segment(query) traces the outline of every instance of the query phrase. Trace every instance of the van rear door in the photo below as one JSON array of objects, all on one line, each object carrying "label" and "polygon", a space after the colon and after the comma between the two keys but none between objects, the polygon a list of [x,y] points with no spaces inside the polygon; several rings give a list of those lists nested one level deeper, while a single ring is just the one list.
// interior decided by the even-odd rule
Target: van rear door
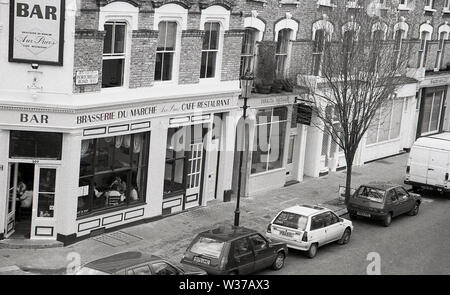
[{"label": "van rear door", "polygon": [[429,185],[438,186],[445,186],[445,176],[448,171],[449,151],[434,149],[430,149],[429,156],[428,165],[427,182],[425,182]]},{"label": "van rear door", "polygon": [[409,180],[413,182],[425,184],[427,183],[428,165],[430,149],[426,147],[413,145],[410,152],[409,162],[410,170],[410,175]]}]

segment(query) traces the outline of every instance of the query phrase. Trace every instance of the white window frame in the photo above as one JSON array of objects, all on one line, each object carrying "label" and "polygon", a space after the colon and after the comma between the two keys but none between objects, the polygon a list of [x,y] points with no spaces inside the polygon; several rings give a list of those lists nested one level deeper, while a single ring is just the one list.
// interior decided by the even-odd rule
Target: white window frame
[{"label": "white window frame", "polygon": [[[312,39],[315,44],[316,38],[316,32],[319,30],[323,30],[325,35],[323,36],[328,39],[324,40],[324,42],[330,42],[332,38],[333,32],[334,34],[334,27],[332,23],[325,19],[324,19],[314,22],[312,28]],[[322,63],[323,55],[323,51],[321,52],[313,52],[313,66],[312,71],[313,75],[315,75],[314,66],[315,56],[320,54],[321,56],[319,61],[320,65],[319,66],[317,76],[321,76]]]},{"label": "white window frame", "polygon": [[[446,97],[445,95],[446,91],[442,89],[442,95],[440,104],[439,109],[439,114],[437,122],[437,129],[434,130],[430,130],[434,104],[435,104],[436,95],[436,91],[433,92],[433,96],[431,105],[430,110],[430,116],[428,121],[428,125],[427,132],[422,133],[422,131],[423,130],[419,130],[421,136],[423,136],[439,132],[443,108],[446,102],[445,101]],[[424,99],[426,97],[426,93],[425,92],[425,96]],[[424,123],[422,120],[422,124]],[[421,128],[422,129],[422,125]]]},{"label": "white window frame", "polygon": [[424,0],[426,1],[425,3],[424,10],[430,12],[434,12],[437,10],[433,8],[434,4],[434,0]]},{"label": "white window frame", "polygon": [[222,6],[218,5],[212,5],[201,11],[200,24],[200,30],[205,30],[205,23],[210,22],[216,22],[220,24],[218,53],[217,53],[215,73],[214,77],[208,78],[200,78],[199,84],[208,84],[220,82],[222,74],[223,49],[224,37],[224,32],[229,30],[230,24],[230,18],[231,12]]},{"label": "white window frame", "polygon": [[[439,71],[442,65],[442,58],[443,60],[442,52],[443,54],[445,40],[449,40],[450,38],[450,27],[448,24],[444,24],[439,27],[438,32],[438,38],[439,42],[438,49],[434,71]],[[441,38],[442,34],[444,34],[446,38]],[[449,2],[450,4],[450,0],[448,0]]]},{"label": "white window frame", "polygon": [[371,39],[373,39],[376,31],[381,31],[383,32],[383,36],[382,40],[386,40],[387,36],[387,32],[388,28],[387,24],[381,22],[377,22],[372,26],[371,33]]},{"label": "white window frame", "polygon": [[[112,28],[111,47],[111,53],[104,53],[103,51],[102,57],[102,61],[107,60],[116,60],[120,59],[124,60],[123,64],[122,75],[122,86],[103,88],[102,86],[102,89],[107,89],[120,88],[124,87],[125,83],[125,75],[126,59],[128,43],[127,37],[128,31],[128,25],[126,22],[122,21],[106,21],[108,22],[104,23],[104,27],[107,25],[111,25],[113,29]],[[118,26],[124,26],[124,49],[123,47],[124,52],[122,53],[115,53],[115,47],[114,49],[115,41],[115,31],[116,33],[115,27]]]},{"label": "white window frame", "polygon": [[290,41],[295,41],[296,39],[299,24],[294,20],[289,17],[291,17],[287,12],[286,18],[283,19],[279,21],[275,24],[274,37],[274,41],[278,43],[278,34],[281,30],[285,29],[289,29],[290,30],[290,34],[288,42],[287,54],[285,62],[283,72],[285,77],[289,72],[289,67],[290,63],[292,46],[292,42]]},{"label": "white window frame", "polygon": [[[265,23],[261,20],[256,17],[257,16],[257,12],[256,11],[252,11],[253,16],[244,18],[244,28],[247,29],[247,28],[254,29],[256,33],[255,39],[256,43],[262,41],[264,32],[265,32]],[[256,72],[256,67],[255,67],[257,63],[258,51],[257,53],[258,48],[255,43],[255,46],[255,47],[253,51],[253,62],[252,60],[253,66],[253,73],[255,76]]]},{"label": "white window frame", "polygon": [[443,9],[443,13],[450,13],[450,0],[445,0],[444,6]]},{"label": "white window frame", "polygon": [[408,3],[409,5],[408,0],[399,0],[399,2],[398,9],[401,10],[411,10],[411,9],[408,5]]},{"label": "white window frame", "polygon": [[180,66],[181,46],[181,36],[183,30],[187,30],[188,14],[188,9],[185,8],[178,4],[173,3],[169,3],[155,9],[154,19],[153,26],[155,30],[158,30],[160,21],[177,22],[177,34],[176,38],[175,51],[173,63],[172,74],[172,79],[164,81],[154,81],[154,87],[177,84],[179,83],[179,70]]},{"label": "white window frame", "polygon": [[104,24],[108,22],[123,22],[127,24],[126,28],[125,41],[125,57],[123,79],[123,83],[121,87],[102,88],[101,92],[106,92],[119,91],[122,89],[129,87],[130,67],[131,53],[132,31],[138,29],[138,22],[139,8],[132,5],[132,4],[122,1],[115,1],[104,6],[100,8],[99,17],[99,22],[98,31],[105,31]]},{"label": "white window frame", "polygon": [[[427,47],[427,42],[431,40],[432,35],[433,31],[433,27],[429,24],[425,23],[420,26],[419,31],[419,38],[421,41],[419,52],[419,58],[420,58],[419,62],[418,67],[421,68],[425,66],[426,53]],[[427,33],[425,35],[425,39],[422,39],[422,37],[423,33]]]}]

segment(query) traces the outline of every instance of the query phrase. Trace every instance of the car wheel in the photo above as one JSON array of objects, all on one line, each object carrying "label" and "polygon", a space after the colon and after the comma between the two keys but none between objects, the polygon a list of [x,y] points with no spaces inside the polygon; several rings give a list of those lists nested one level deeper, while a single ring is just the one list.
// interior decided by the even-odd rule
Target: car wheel
[{"label": "car wheel", "polygon": [[318,245],[319,244],[316,243],[312,244],[307,252],[307,256],[310,258],[314,258],[316,256],[318,249]]},{"label": "car wheel", "polygon": [[417,215],[419,211],[420,202],[419,204],[419,202],[415,202],[415,204],[413,208],[408,212],[408,215],[413,216]]},{"label": "car wheel", "polygon": [[277,270],[281,270],[279,269],[283,268],[285,260],[285,254],[283,252],[279,252],[277,255],[275,260],[272,266],[272,269]]},{"label": "car wheel", "polygon": [[412,186],[412,190],[415,194],[416,193],[420,190],[420,187],[418,186]]},{"label": "car wheel", "polygon": [[338,241],[338,244],[343,245],[343,244],[347,244],[349,242],[351,235],[351,230],[348,228],[346,228],[342,236]]},{"label": "car wheel", "polygon": [[382,224],[386,227],[387,227],[391,224],[392,220],[392,213],[388,213],[384,218],[382,222]]}]

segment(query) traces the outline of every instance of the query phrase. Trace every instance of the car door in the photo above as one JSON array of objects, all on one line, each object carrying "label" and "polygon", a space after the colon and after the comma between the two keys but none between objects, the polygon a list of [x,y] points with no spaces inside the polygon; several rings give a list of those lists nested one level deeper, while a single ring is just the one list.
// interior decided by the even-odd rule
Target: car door
[{"label": "car door", "polygon": [[324,213],[323,213],[312,216],[311,219],[310,232],[311,240],[313,243],[318,242],[320,246],[321,245],[325,244],[327,241],[326,234],[325,221],[325,217]]},{"label": "car door", "polygon": [[325,217],[325,221],[326,237],[327,243],[335,241],[341,238],[341,237],[343,233],[343,227],[338,216],[332,212],[330,211],[325,213],[324,212]]},{"label": "car door", "polygon": [[411,210],[414,205],[414,203],[413,199],[406,190],[402,187],[397,187],[395,189],[399,203],[399,214],[402,214],[407,212]]},{"label": "car door", "polygon": [[254,253],[255,261],[255,271],[267,268],[269,266],[273,263],[274,258],[274,254],[273,250],[269,247],[269,244],[267,240],[259,234],[255,234],[251,236],[250,235],[249,239],[252,245]]},{"label": "car door", "polygon": [[401,211],[400,204],[399,200],[398,199],[397,194],[394,189],[391,189],[386,192],[386,198],[387,210],[392,212],[392,215],[395,216],[399,215]]},{"label": "car door", "polygon": [[234,264],[238,267],[236,267],[239,274],[249,274],[253,272],[254,268],[255,260],[253,251],[249,241],[247,237],[245,237],[234,241],[232,245],[233,254],[232,257],[234,260]]},{"label": "car door", "polygon": [[180,273],[179,272],[175,267],[171,265],[166,262],[162,261],[151,262],[151,266],[154,275],[177,275]]}]

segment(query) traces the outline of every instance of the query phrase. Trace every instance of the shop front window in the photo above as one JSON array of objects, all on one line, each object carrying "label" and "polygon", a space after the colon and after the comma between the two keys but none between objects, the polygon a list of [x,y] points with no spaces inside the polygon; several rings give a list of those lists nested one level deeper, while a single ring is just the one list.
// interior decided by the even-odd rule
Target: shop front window
[{"label": "shop front window", "polygon": [[54,209],[55,191],[56,169],[52,168],[41,168],[40,172],[38,196],[38,217],[54,217]]},{"label": "shop front window", "polygon": [[256,117],[257,122],[255,131],[254,146],[252,156],[252,162],[251,173],[254,174],[264,172],[275,169],[282,168],[287,122],[287,107],[278,107],[278,108],[258,110]]},{"label": "shop front window", "polygon": [[177,132],[181,132],[183,130],[179,128],[171,128],[168,132],[167,144],[166,155],[165,172],[164,183],[164,194],[167,195],[182,192],[185,190],[185,166],[186,156],[185,149],[178,146],[176,146],[179,142],[172,142],[174,136]]},{"label": "shop front window", "polygon": [[144,133],[132,134],[101,138],[83,140],[81,148],[80,173],[79,188],[81,193],[78,199],[78,214],[79,216],[91,213],[91,212],[118,206],[124,206],[145,201],[145,195],[147,179],[148,156],[149,144],[149,133]]},{"label": "shop front window", "polygon": [[442,111],[443,107],[444,95],[445,92],[443,88],[431,88],[425,90],[425,95],[423,98],[423,104],[421,126],[421,135],[423,135],[438,132],[440,128],[440,124]]},{"label": "shop front window", "polygon": [[400,137],[402,114],[403,116],[403,110],[404,102],[403,97],[399,99],[391,100],[387,100],[382,106],[376,113],[367,132],[367,137],[366,144],[368,145],[386,141],[396,139]]}]

